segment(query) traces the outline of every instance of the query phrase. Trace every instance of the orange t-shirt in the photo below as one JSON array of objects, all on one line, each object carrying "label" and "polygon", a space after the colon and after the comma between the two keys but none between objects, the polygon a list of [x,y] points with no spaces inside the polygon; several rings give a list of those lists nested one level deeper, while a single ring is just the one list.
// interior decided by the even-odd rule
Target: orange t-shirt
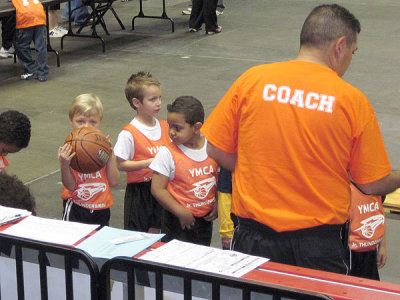
[{"label": "orange t-shirt", "polygon": [[390,164],[374,111],[367,99],[360,91],[344,81],[330,68],[314,63],[298,61],[289,61],[253,67],[245,72],[228,91],[203,125],[201,131],[210,143],[227,153],[237,153],[238,157],[234,171],[232,212],[241,217],[253,219],[278,231],[286,231],[312,227],[324,224],[340,224],[346,222],[350,203],[349,172],[356,183],[365,184],[382,178],[391,172]]},{"label": "orange t-shirt", "polygon": [[0,172],[4,172],[6,167],[9,165],[9,162],[7,161],[5,156],[0,156]]},{"label": "orange t-shirt", "polygon": [[[135,151],[134,156],[132,160],[135,161],[145,160],[150,158],[154,158],[161,146],[165,145],[170,142],[170,140],[168,132],[169,128],[168,123],[164,120],[159,120],[160,125],[161,129],[161,136],[159,140],[155,141],[149,139],[133,125],[129,124],[122,129],[128,131],[132,134],[135,144]],[[128,184],[129,183],[147,182],[151,180],[153,171],[149,168],[145,168],[140,170],[129,172],[127,172],[126,180]]]},{"label": "orange t-shirt", "polygon": [[16,28],[19,29],[24,28],[41,25],[46,25],[46,17],[43,6],[39,0],[11,0],[16,10]]},{"label": "orange t-shirt", "polygon": [[167,183],[167,190],[176,201],[182,206],[190,211],[195,217],[202,217],[208,214],[212,208],[215,202],[215,196],[217,183],[218,165],[212,158],[208,157],[202,161],[196,161],[191,159],[187,156],[173,143],[168,143],[167,147],[171,154],[175,165],[175,174],[173,179]]},{"label": "orange t-shirt", "polygon": [[350,220],[351,220],[350,227],[349,243],[351,250],[362,252],[375,250],[378,244],[381,242],[385,232],[385,218],[382,205],[382,197],[374,195],[365,195],[353,185],[351,185],[351,191]]},{"label": "orange t-shirt", "polygon": [[62,195],[62,199],[65,200],[71,199],[74,203],[87,209],[94,210],[99,210],[108,208],[113,205],[113,199],[107,177],[106,170],[106,166],[100,170],[96,172],[87,174],[76,172],[78,171],[73,170],[74,177],[76,182],[74,191],[71,191],[63,187]]}]

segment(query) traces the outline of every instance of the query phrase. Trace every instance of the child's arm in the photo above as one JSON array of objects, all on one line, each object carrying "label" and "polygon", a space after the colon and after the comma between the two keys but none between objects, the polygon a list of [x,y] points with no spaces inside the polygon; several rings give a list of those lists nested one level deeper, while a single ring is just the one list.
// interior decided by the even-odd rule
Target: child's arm
[{"label": "child's arm", "polygon": [[387,258],[386,239],[386,232],[383,236],[382,240],[379,244],[378,246],[377,261],[377,265],[378,269],[383,268],[386,263]]},{"label": "child's arm", "polygon": [[182,229],[190,229],[195,223],[195,219],[190,211],[186,209],[177,202],[166,189],[169,181],[169,178],[155,171],[154,170],[152,178],[151,191],[154,197],[155,197],[162,207],[169,211],[173,214],[179,219]]},{"label": "child's arm", "polygon": [[[116,158],[114,154],[113,148],[111,148],[111,155],[106,165],[106,169],[107,179],[110,186],[111,187],[115,187],[118,185],[120,177],[120,175],[119,171],[117,167],[117,163]],[[110,143],[111,143],[110,137],[111,136],[107,135],[107,138]]]},{"label": "child's arm", "polygon": [[148,159],[144,160],[138,161],[125,160],[119,157],[117,157],[117,165],[119,170],[127,172],[140,170],[146,168],[148,168],[151,163],[153,159],[153,158]]},{"label": "child's arm", "polygon": [[75,189],[75,184],[76,184],[74,175],[70,166],[71,159],[75,156],[75,153],[76,152],[72,153],[72,147],[71,145],[67,143],[60,147],[59,146],[58,154],[58,158],[60,162],[61,176],[63,185],[69,190],[72,191]]}]

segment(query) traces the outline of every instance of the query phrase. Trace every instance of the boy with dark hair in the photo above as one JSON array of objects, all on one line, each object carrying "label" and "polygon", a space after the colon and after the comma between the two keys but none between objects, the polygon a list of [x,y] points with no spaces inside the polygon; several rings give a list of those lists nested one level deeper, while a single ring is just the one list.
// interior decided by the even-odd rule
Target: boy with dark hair
[{"label": "boy with dark hair", "polygon": [[169,132],[172,142],[161,148],[149,167],[154,171],[151,192],[164,208],[162,222],[162,232],[166,233],[165,242],[175,239],[210,246],[212,234],[212,222],[217,216],[217,204],[215,196],[217,181],[218,164],[206,154],[207,141],[200,133],[200,129],[204,121],[204,110],[200,101],[191,96],[180,96],[173,103],[167,106],[168,114],[167,118],[169,126]]},{"label": "boy with dark hair", "polygon": [[29,143],[31,135],[31,126],[29,118],[24,114],[14,110],[10,110],[0,114],[0,172],[4,172],[5,168],[8,164],[8,162],[5,157],[9,153],[14,153],[19,151],[23,148],[27,147]]},{"label": "boy with dark hair", "polygon": [[169,142],[167,122],[156,118],[161,108],[161,93],[160,82],[149,73],[141,72],[131,75],[126,84],[125,92],[126,98],[129,104],[137,113],[131,122],[123,128],[119,135],[114,149],[117,160],[119,170],[127,172],[126,180],[127,182],[124,204],[124,229],[155,233],[160,232],[161,220],[161,207],[152,195],[150,190],[151,186],[152,172],[148,167],[161,146]]}]

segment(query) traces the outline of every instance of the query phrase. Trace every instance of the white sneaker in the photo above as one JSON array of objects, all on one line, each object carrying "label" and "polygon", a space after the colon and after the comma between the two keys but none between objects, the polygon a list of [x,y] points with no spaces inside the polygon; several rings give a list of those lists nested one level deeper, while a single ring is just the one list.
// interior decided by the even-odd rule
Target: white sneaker
[{"label": "white sneaker", "polygon": [[190,15],[192,10],[192,8],[190,5],[188,8],[182,11],[182,14],[185,15]]},{"label": "white sneaker", "polygon": [[25,73],[21,75],[20,78],[22,80],[29,80],[36,75],[33,73]]},{"label": "white sneaker", "polygon": [[0,57],[1,59],[12,58],[14,54],[15,50],[13,46],[11,47],[7,50],[3,47],[1,47],[0,52]]},{"label": "white sneaker", "polygon": [[53,29],[56,30],[62,34],[63,35],[67,34],[68,32],[69,31],[65,28],[61,26],[58,26]]},{"label": "white sneaker", "polygon": [[223,10],[219,8],[217,8],[216,13],[217,17],[218,16],[223,14]]},{"label": "white sneaker", "polygon": [[53,28],[49,33],[49,36],[52,38],[58,38],[63,36],[64,34],[59,31],[55,28],[58,28],[57,27]]}]

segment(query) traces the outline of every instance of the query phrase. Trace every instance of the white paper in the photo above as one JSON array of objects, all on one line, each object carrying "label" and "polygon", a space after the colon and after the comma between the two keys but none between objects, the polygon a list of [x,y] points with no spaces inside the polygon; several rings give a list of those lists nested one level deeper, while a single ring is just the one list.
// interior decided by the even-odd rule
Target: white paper
[{"label": "white paper", "polygon": [[161,263],[202,271],[214,273],[227,276],[240,277],[264,263],[269,259],[260,257],[248,255],[239,252],[224,250],[183,242],[176,240],[172,240],[172,241],[140,257],[140,259]]},{"label": "white paper", "polygon": [[101,225],[90,225],[81,223],[42,218],[31,216],[27,218],[3,231],[1,232],[5,234],[45,242],[71,246],[100,226]]},{"label": "white paper", "polygon": [[3,206],[0,205],[0,225],[1,225],[15,221],[27,216],[31,215],[31,212],[24,209],[20,209]]}]

